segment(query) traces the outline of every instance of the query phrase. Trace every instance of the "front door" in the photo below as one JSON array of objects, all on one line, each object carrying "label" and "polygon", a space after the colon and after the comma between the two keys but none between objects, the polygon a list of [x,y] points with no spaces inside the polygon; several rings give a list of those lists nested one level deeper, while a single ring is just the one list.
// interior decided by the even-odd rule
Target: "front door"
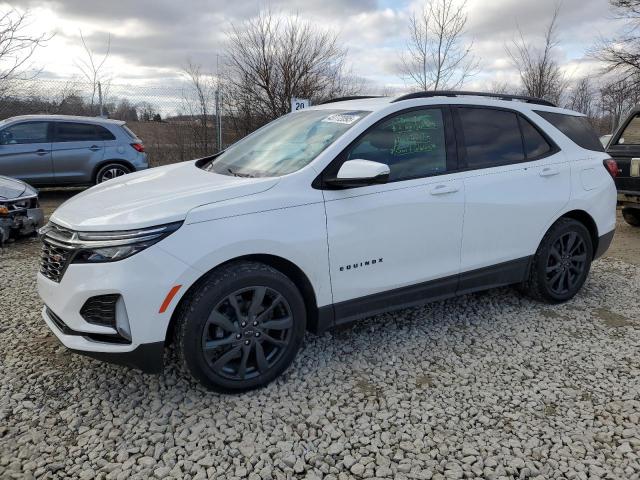
[{"label": "front door", "polygon": [[50,126],[48,122],[35,122],[24,122],[10,125],[0,131],[0,174],[19,179],[34,185],[53,184],[53,177],[50,136],[49,134]]},{"label": "front door", "polygon": [[456,173],[446,174],[456,160],[451,152],[447,155],[447,135],[451,135],[450,112],[445,108],[420,108],[396,114],[375,124],[355,141],[323,174],[333,176],[344,160],[365,159],[387,164],[390,169],[389,183],[338,190],[324,190],[332,290],[338,321],[348,321],[366,311],[384,310],[452,294],[455,290],[459,268],[464,202],[464,185]]}]

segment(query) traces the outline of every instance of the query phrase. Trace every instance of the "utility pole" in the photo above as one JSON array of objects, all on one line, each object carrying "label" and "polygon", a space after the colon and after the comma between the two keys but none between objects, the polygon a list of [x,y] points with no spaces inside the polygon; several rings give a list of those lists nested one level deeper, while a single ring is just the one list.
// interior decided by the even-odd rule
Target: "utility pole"
[{"label": "utility pole", "polygon": [[103,100],[101,83],[102,82],[98,81],[98,85],[99,105],[99,113],[100,117],[104,117]]},{"label": "utility pole", "polygon": [[219,86],[215,90],[215,98],[216,120],[216,144],[218,153],[223,149],[222,138],[222,119],[221,106],[222,102],[221,93]]},{"label": "utility pole", "polygon": [[221,95],[220,80],[219,57],[219,53],[216,56],[216,80],[215,101],[216,123],[216,143],[217,151],[219,152],[223,149],[222,138],[222,117],[221,108],[222,100]]}]

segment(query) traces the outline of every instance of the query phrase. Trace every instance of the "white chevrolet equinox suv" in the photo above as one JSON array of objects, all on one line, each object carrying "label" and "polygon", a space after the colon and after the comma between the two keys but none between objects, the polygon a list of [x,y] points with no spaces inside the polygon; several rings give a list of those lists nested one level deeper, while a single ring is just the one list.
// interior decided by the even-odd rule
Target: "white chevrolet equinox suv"
[{"label": "white chevrolet equinox suv", "polygon": [[612,241],[615,225],[616,193],[613,177],[619,171],[582,115],[534,98],[462,92],[421,92],[396,98],[348,97],[280,117],[215,156],[131,174],[88,189],[60,206],[42,230],[42,257],[37,282],[46,324],[66,347],[85,355],[158,373],[162,369],[165,346],[173,342],[178,360],[191,375],[211,390],[236,392],[264,386],[291,365],[307,331],[318,332],[373,314],[513,283],[536,300],[557,304],[573,298],[585,282],[592,260],[603,254]]}]

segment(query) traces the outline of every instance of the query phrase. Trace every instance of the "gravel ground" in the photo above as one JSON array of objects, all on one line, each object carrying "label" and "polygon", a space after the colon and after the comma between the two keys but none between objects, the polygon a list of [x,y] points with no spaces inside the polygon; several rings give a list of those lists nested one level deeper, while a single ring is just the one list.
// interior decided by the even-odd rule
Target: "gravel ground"
[{"label": "gravel ground", "polygon": [[[162,376],[152,376],[70,354],[62,348],[40,319],[40,304],[34,285],[38,243],[27,239],[3,251],[0,261],[0,478],[247,478],[258,480],[289,478],[434,478],[640,478],[640,267],[614,248],[608,257],[596,262],[583,292],[567,305],[549,306],[535,303],[506,288],[370,318],[353,326],[318,337],[309,335],[296,361],[283,377],[263,390],[236,396],[212,395],[182,377],[170,363]],[[621,225],[622,237],[635,245],[640,245],[640,231]]]}]

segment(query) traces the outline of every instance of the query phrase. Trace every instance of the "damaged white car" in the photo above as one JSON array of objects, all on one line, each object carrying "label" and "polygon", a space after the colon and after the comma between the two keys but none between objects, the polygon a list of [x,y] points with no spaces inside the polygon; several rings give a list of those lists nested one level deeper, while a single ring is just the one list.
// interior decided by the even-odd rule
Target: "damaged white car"
[{"label": "damaged white car", "polygon": [[35,234],[44,222],[44,217],[43,212],[39,205],[38,196],[38,191],[26,183],[19,180],[3,176],[0,176],[0,248],[10,239],[19,236]]}]

